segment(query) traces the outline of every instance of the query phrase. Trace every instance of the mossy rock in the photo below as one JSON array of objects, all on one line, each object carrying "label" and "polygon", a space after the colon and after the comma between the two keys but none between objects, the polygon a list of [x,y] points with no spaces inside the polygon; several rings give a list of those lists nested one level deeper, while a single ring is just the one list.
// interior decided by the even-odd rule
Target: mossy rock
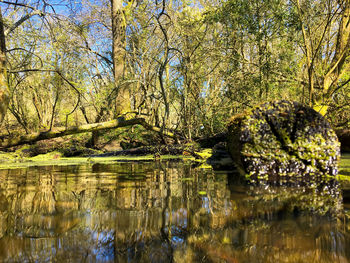
[{"label": "mossy rock", "polygon": [[337,174],[338,170],[338,164],[340,157],[340,144],[336,135],[329,124],[322,115],[311,108],[297,102],[283,101],[265,103],[252,109],[244,114],[233,117],[230,121],[228,129],[228,149],[233,159],[241,172],[250,176],[265,177],[272,175],[279,175],[300,176],[310,174],[324,174],[333,176]]}]

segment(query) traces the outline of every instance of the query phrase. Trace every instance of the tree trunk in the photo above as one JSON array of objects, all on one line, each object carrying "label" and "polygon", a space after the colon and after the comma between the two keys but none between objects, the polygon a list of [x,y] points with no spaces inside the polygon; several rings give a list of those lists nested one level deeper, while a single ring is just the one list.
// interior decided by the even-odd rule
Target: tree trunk
[{"label": "tree trunk", "polygon": [[[117,96],[115,102],[115,112],[114,114],[115,118],[126,113],[131,111],[130,94],[129,85],[123,85],[121,82],[124,77],[125,69],[125,59],[126,51],[125,53],[126,39],[126,18],[124,13],[123,0],[111,0],[111,9],[112,31],[112,52],[113,70],[114,84],[117,89]],[[90,147],[94,147],[98,144],[100,135],[99,131],[93,131],[91,138],[88,144]],[[99,122],[102,117],[100,114],[95,122]]]},{"label": "tree trunk", "polygon": [[112,33],[113,45],[112,49],[113,61],[113,74],[116,88],[118,86],[118,92],[116,100],[116,116],[124,114],[130,111],[131,106],[130,103],[130,96],[129,85],[121,85],[121,81],[124,77],[125,69],[125,59],[126,51],[125,53],[126,41],[126,18],[124,13],[123,0],[111,0],[111,7],[112,29]]},{"label": "tree trunk", "polygon": [[163,134],[165,136],[172,138],[176,137],[172,132],[164,131],[160,128],[149,125],[143,118],[133,118],[135,119],[125,120],[118,119],[114,120],[105,122],[81,125],[82,126],[68,127],[70,128],[62,127],[56,128],[50,131],[44,132],[39,132],[35,133],[14,138],[7,139],[0,142],[0,148],[6,148],[14,146],[21,145],[29,143],[33,143],[42,140],[56,138],[64,136],[69,135],[77,134],[87,132],[94,132],[106,130],[110,129],[114,129],[138,124],[143,126],[145,129]]},{"label": "tree trunk", "polygon": [[8,85],[6,64],[6,45],[4,31],[4,27],[2,15],[1,11],[1,7],[0,9],[0,124],[2,123],[8,107],[9,99],[10,94]]},{"label": "tree trunk", "polygon": [[228,131],[228,149],[234,161],[237,165],[241,173],[257,177],[261,177],[285,175],[292,176],[316,174],[320,174],[337,175],[338,162],[340,158],[340,145],[336,135],[322,115],[318,113],[311,108],[296,102],[282,101],[266,103],[256,107],[244,114],[236,116],[231,119]]}]

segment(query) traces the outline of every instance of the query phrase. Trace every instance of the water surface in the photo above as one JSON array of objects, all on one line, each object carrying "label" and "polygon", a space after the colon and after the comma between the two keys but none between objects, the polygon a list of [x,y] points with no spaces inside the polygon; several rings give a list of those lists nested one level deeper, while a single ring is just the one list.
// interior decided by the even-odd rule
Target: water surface
[{"label": "water surface", "polygon": [[[328,178],[311,180],[280,178],[270,182],[248,183],[236,174],[197,168],[180,162],[152,162],[134,163],[125,163],[35,167],[24,169],[0,170],[0,262],[234,262],[350,262],[350,234],[348,188],[347,183]],[[350,171],[349,156],[345,156],[340,171],[345,174]]]}]

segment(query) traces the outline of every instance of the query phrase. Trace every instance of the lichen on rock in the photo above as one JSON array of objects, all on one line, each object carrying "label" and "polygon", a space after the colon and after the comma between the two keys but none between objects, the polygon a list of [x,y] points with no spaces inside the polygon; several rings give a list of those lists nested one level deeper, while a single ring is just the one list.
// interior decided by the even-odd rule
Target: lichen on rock
[{"label": "lichen on rock", "polygon": [[336,175],[338,170],[338,163],[340,156],[340,145],[337,136],[323,116],[311,108],[300,103],[287,101],[286,100],[265,103],[250,110],[245,114],[233,118],[229,124],[228,141],[228,148],[232,157],[242,172],[250,176],[265,177],[271,175],[277,175],[300,176],[307,174],[319,174]]}]

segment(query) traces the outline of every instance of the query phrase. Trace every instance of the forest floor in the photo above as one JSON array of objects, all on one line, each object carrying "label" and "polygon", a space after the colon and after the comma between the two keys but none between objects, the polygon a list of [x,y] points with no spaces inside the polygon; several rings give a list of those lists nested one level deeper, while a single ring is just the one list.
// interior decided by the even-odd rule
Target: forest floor
[{"label": "forest floor", "polygon": [[195,144],[173,145],[168,145],[146,146],[123,150],[108,151],[106,152],[84,147],[80,145],[76,145],[64,148],[51,147],[51,140],[40,146],[36,145],[26,145],[7,152],[0,152],[0,169],[19,168],[23,168],[33,166],[60,165],[78,165],[83,164],[106,163],[134,161],[132,162],[143,161],[151,161],[172,160],[190,162],[197,166],[210,167],[206,162],[212,155],[212,149],[202,149]]},{"label": "forest floor", "polygon": [[164,155],[157,159],[155,159],[153,155],[135,156],[120,156],[98,157],[62,157],[59,152],[52,152],[47,154],[43,154],[33,157],[19,157],[15,155],[11,155],[7,153],[0,153],[0,169],[10,169],[25,168],[35,166],[70,165],[92,165],[96,163],[102,163],[106,164],[118,162],[125,162],[152,161],[169,160],[186,161],[191,162],[195,160],[186,156]]},{"label": "forest floor", "polygon": [[[71,138],[59,138],[42,141],[31,145],[18,146],[6,151],[0,151],[0,169],[29,167],[31,166],[88,164],[99,163],[106,163],[132,161],[149,161],[172,160],[191,162],[195,165],[213,168],[219,170],[227,170],[234,169],[233,162],[226,149],[226,143],[224,142],[225,134],[220,134],[209,139],[206,139],[197,143],[173,144],[134,147],[123,150],[118,141],[111,141],[98,149],[87,148],[79,139]],[[343,156],[349,156],[350,152],[350,130],[336,132],[342,144]],[[350,174],[344,174],[349,178]]]}]

